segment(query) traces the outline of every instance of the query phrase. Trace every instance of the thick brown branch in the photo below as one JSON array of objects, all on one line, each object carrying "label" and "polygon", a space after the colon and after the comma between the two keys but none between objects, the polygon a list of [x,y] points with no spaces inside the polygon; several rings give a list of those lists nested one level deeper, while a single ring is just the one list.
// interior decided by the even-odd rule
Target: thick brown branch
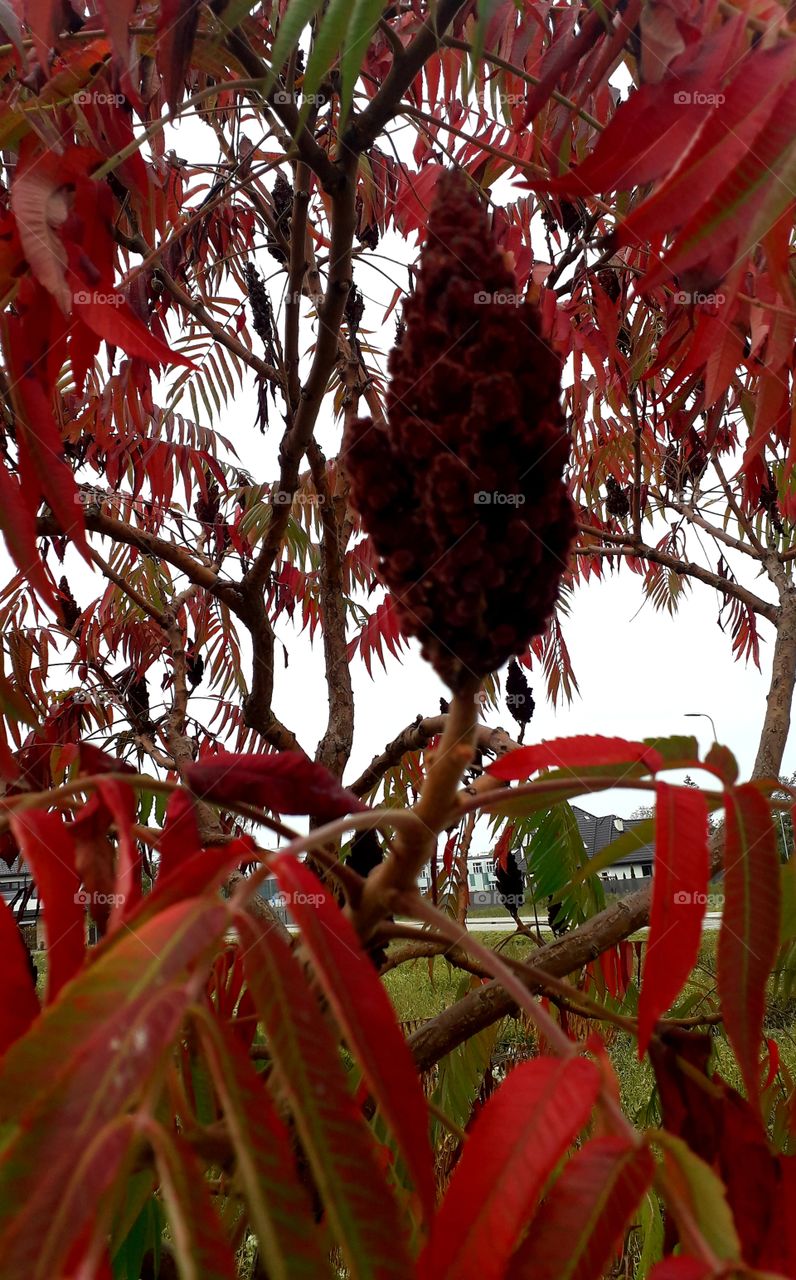
[{"label": "thick brown branch", "polygon": [[[365,796],[377,786],[386,772],[400,761],[406,753],[424,749],[434,737],[442,733],[447,722],[446,714],[423,719],[418,716],[417,720],[405,728],[388,744],[383,752],[376,756],[349,788],[357,796]],[[476,748],[496,756],[520,747],[501,727],[492,729],[484,725],[478,725],[476,729]]]},{"label": "thick brown branch", "polygon": [[243,703],[244,722],[277,750],[302,750],[295,736],[273,713],[272,704],[274,673],[274,635],[272,625],[267,613],[261,592],[249,592],[239,606],[238,615],[250,634],[252,645],[252,673],[251,688]]},{"label": "thick brown branch", "polygon": [[753,777],[778,777],[782,764],[782,760],[790,729],[792,704],[796,682],[796,589],[790,582],[781,592],[782,602],[772,661],[772,670],[763,729],[760,740],[753,773]]},{"label": "thick brown branch", "polygon": [[313,439],[307,449],[316,490],[321,504],[322,534],[320,552],[320,591],[323,614],[323,644],[329,708],[327,726],[316,753],[316,759],[341,778],[350,756],[354,733],[354,699],[347,651],[345,598],[343,588],[343,561],[344,547],[341,540],[346,505],[344,496],[339,499],[330,492],[324,455]]},{"label": "thick brown branch", "polygon": [[[134,547],[143,553],[166,562],[183,574],[193,584],[200,587],[229,604],[234,612],[238,594],[233,583],[224,581],[210,568],[196,559],[185,549],[171,542],[88,507],[85,512],[85,523],[88,530],[110,538],[114,541]],[[37,521],[37,533],[41,536],[54,536],[62,531],[53,517],[40,517]]]},{"label": "thick brown branch", "polygon": [[306,251],[310,172],[306,164],[300,161],[296,167],[294,196],[290,235],[290,252],[287,289],[285,300],[285,361],[287,377],[288,401],[292,414],[297,411],[300,394],[299,367],[299,336],[300,306],[302,287],[307,267],[307,255]]}]

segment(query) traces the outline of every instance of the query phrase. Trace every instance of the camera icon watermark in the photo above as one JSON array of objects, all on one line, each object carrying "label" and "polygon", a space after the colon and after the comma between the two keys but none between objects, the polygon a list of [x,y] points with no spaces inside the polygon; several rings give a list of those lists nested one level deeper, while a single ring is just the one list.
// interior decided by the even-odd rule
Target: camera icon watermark
[{"label": "camera icon watermark", "polygon": [[473,499],[475,505],[507,505],[522,506],[526,501],[526,495],[522,493],[508,493],[500,491],[476,491]]},{"label": "camera icon watermark", "polygon": [[110,292],[79,290],[73,294],[73,302],[75,306],[88,305],[98,305],[122,307],[126,300],[123,295],[114,291]]},{"label": "camera icon watermark", "polygon": [[85,907],[98,906],[108,906],[113,907],[122,906],[126,899],[124,894],[120,894],[112,893],[108,894],[95,891],[91,892],[85,890],[81,890],[74,894],[74,902],[78,905]]},{"label": "camera icon watermark", "polygon": [[693,892],[682,890],[674,892],[672,899],[675,905],[696,905],[703,906],[709,909],[719,909],[723,904],[723,895],[700,892]]},{"label": "camera icon watermark", "polygon": [[692,92],[684,90],[680,90],[673,93],[673,101],[675,105],[698,105],[719,106],[723,104],[726,99],[725,95],[718,93],[705,93],[697,91]]},{"label": "camera icon watermark", "polygon": [[472,890],[470,894],[470,905],[474,907],[492,906],[496,905],[495,893],[494,890]]}]

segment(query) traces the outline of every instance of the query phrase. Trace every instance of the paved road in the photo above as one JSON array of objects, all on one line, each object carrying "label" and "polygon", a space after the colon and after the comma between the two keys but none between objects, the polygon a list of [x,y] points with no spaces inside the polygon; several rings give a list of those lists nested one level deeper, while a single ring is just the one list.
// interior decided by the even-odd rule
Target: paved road
[{"label": "paved road", "polygon": [[[491,932],[514,931],[515,925],[506,912],[505,912],[502,916],[488,917],[469,917],[468,922],[468,929],[472,932]],[[722,914],[718,912],[707,912],[703,924],[703,930],[714,931],[718,929]],[[545,924],[540,922],[542,934],[552,936],[552,932]],[[528,924],[533,928],[533,920],[523,919],[523,923]]]}]

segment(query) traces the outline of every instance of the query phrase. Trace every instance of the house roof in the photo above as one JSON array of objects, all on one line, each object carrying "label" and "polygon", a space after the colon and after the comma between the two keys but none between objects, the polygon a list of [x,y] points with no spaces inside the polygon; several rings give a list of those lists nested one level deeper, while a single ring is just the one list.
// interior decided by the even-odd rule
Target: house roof
[{"label": "house roof", "polygon": [[[573,804],[572,809],[588,855],[591,859],[620,836],[622,832],[637,827],[644,819],[623,819],[613,815],[593,815]],[[617,858],[614,865],[653,863],[654,849],[652,844],[645,845]]]}]

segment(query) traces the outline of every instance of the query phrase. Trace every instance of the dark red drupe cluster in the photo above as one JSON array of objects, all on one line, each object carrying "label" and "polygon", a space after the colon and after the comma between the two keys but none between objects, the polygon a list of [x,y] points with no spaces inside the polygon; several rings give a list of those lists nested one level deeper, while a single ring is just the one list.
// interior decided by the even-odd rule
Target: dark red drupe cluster
[{"label": "dark red drupe cluster", "polygon": [[414,292],[404,307],[405,331],[391,354],[386,429],[360,419],[348,428],[343,448],[355,505],[379,555],[381,575],[394,597],[403,630],[421,639],[424,655],[453,689],[495,670],[543,630],[552,611],[574,531],[574,510],[561,477],[569,455],[569,442],[559,402],[560,360],[541,337],[536,307],[517,297],[513,274],[492,237],[486,212],[460,175],[448,174],[439,183]]}]

